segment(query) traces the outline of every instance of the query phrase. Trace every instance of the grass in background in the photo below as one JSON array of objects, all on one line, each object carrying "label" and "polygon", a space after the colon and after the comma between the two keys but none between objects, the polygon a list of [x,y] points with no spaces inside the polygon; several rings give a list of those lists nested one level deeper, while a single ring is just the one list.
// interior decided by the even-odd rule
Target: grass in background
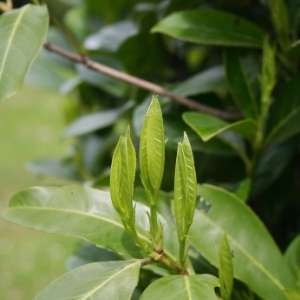
[{"label": "grass in background", "polygon": [[[18,94],[0,104],[0,212],[7,207],[10,196],[16,192],[33,185],[39,184],[25,168],[26,162],[40,157],[59,156],[65,153],[66,147],[60,137],[64,127],[61,109],[62,98],[56,94],[24,87]],[[54,279],[65,272],[64,264],[66,257],[72,253],[78,243],[77,239],[69,237],[43,233],[23,228],[0,219],[0,300],[32,300],[37,293]]]}]

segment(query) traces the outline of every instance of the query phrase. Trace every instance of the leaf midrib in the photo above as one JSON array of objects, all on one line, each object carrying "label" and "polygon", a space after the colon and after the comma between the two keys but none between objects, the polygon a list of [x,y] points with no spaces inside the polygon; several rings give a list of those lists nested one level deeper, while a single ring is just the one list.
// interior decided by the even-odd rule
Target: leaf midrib
[{"label": "leaf midrib", "polygon": [[[114,222],[113,223],[113,219],[110,219],[106,217],[101,217],[95,214],[90,214],[78,211],[72,210],[61,209],[44,207],[37,207],[33,206],[27,207],[17,206],[19,207],[11,207],[6,211],[13,210],[18,210],[16,209],[22,210],[26,209],[31,210],[43,210],[47,211],[51,210],[53,211],[69,213],[73,213],[81,215],[84,215],[90,218],[94,218],[100,220],[102,220],[115,225],[125,230],[121,222],[120,223]],[[166,249],[164,249],[165,254],[171,259],[175,262],[177,258]],[[148,243],[151,244],[151,240],[146,237],[139,232],[137,232],[138,236],[143,240]],[[84,237],[79,236],[82,238]]]},{"label": "leaf midrib", "polygon": [[83,300],[87,300],[86,299],[91,296],[101,288],[107,283],[113,279],[115,277],[116,277],[123,272],[129,268],[132,268],[134,264],[139,264],[139,262],[135,262],[129,265],[124,268],[123,268],[116,273],[115,273],[109,277],[98,286],[84,296],[85,297],[81,299]]},{"label": "leaf midrib", "polygon": [[186,292],[188,297],[188,299],[192,299],[192,297],[190,287],[190,283],[188,279],[189,278],[188,276],[184,276],[183,278],[184,280],[184,284],[186,288]]},{"label": "leaf midrib", "polygon": [[8,56],[12,43],[13,39],[17,31],[17,29],[20,23],[23,16],[27,10],[28,10],[29,6],[25,6],[20,12],[18,16],[11,32],[11,34],[8,41],[8,45],[4,54],[3,60],[0,71],[0,80],[1,80],[3,73],[5,65],[6,67],[7,57]]}]

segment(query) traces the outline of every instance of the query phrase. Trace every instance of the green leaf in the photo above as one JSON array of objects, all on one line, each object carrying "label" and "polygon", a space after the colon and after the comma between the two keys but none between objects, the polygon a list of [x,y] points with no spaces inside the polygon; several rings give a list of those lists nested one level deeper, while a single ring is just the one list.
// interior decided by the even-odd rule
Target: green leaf
[{"label": "green leaf", "polygon": [[191,77],[184,81],[174,85],[171,89],[173,93],[183,96],[190,96],[207,93],[212,92],[220,92],[225,90],[226,86],[224,70],[223,66],[217,66],[212,68],[211,68],[201,72]]},{"label": "green leaf", "polygon": [[174,210],[178,233],[179,239],[183,239],[188,233],[188,230],[192,222],[196,203],[197,183],[193,154],[187,135],[184,132],[184,138],[182,142],[183,143],[179,143],[178,148],[176,162],[174,184]]},{"label": "green leaf", "polygon": [[75,77],[75,72],[70,68],[60,64],[52,59],[51,53],[47,52],[48,51],[42,48],[35,61],[33,63],[27,75],[25,80],[25,84],[42,89],[47,89],[57,91],[68,81],[72,82],[75,85],[79,85],[80,81],[79,77]]},{"label": "green leaf", "polygon": [[110,185],[110,189],[112,202],[116,210],[121,218],[127,223],[134,219],[133,198],[132,200],[134,186],[134,182],[136,166],[136,157],[135,150],[130,137],[130,131],[128,127],[125,137],[121,136],[115,150],[113,157],[111,166]]},{"label": "green leaf", "polygon": [[[117,215],[112,205],[109,193],[84,187],[74,186],[67,186],[62,188],[50,187],[35,187],[20,192],[13,196],[10,201],[9,208],[3,213],[3,217],[7,220],[16,223],[25,227],[52,233],[58,233],[80,237],[95,244],[100,247],[106,248],[114,251],[122,255],[127,255],[137,257],[141,257],[140,250],[133,242],[130,236],[126,234],[121,221]],[[146,240],[148,235],[145,231]]]},{"label": "green leaf", "polygon": [[300,269],[300,235],[296,236],[298,237],[295,237],[288,247],[284,255],[285,258],[296,278],[298,275],[298,273]]},{"label": "green leaf", "polygon": [[112,125],[119,119],[122,114],[134,106],[132,101],[128,101],[124,106],[120,108],[102,111],[82,116],[70,124],[65,131],[64,134],[65,137],[69,137],[82,135],[98,130],[105,128]]},{"label": "green leaf", "polygon": [[216,10],[201,9],[201,10],[184,11],[173,14],[167,17],[161,21],[152,28],[151,32],[158,32],[166,34],[178,39],[190,42],[212,45],[217,45],[243,47],[260,48],[265,34],[261,28],[250,22],[240,17],[224,12]]},{"label": "green leaf", "polygon": [[205,274],[199,275],[193,275],[189,276],[181,275],[176,275],[166,276],[155,281],[149,286],[146,289],[141,295],[140,300],[150,300],[157,299],[172,300],[176,299],[185,300],[218,300],[218,299],[214,291],[214,287],[219,287],[219,280],[215,277],[211,275]]},{"label": "green leaf", "polygon": [[230,300],[233,287],[233,269],[232,256],[226,235],[225,233],[223,240],[222,240],[219,252],[219,275],[221,295],[223,300]]},{"label": "green leaf", "polygon": [[283,0],[269,0],[268,3],[271,13],[272,21],[277,34],[279,38],[279,42],[283,50],[286,50],[290,43],[289,39],[290,31],[290,23],[287,8]]},{"label": "green leaf", "polygon": [[129,20],[124,20],[126,21],[121,21],[116,23],[105,26],[98,31],[98,32],[87,37],[84,43],[86,49],[93,50],[99,50],[112,52],[116,52],[119,48],[121,44],[129,38],[137,34],[138,30],[137,24]]},{"label": "green leaf", "polygon": [[268,124],[268,134],[265,143],[269,144],[276,141],[282,141],[295,134],[300,131],[300,87],[299,83],[300,79],[300,75],[297,75],[291,80],[283,87],[281,92],[275,100],[270,110],[270,116]]},{"label": "green leaf", "polygon": [[152,101],[148,109],[143,126],[141,135],[140,144],[140,150],[139,154],[140,158],[140,163],[141,177],[144,185],[146,189],[153,195],[158,193],[160,187],[163,174],[164,167],[165,153],[165,142],[164,135],[163,122],[161,110],[159,102],[157,97],[153,97]]},{"label": "green leaf", "polygon": [[[124,82],[90,69],[82,64],[77,64],[76,69],[81,79],[81,80],[85,81],[93,86],[98,88],[111,95],[115,97],[124,97],[126,90],[126,85]],[[108,56],[102,55],[95,55],[90,58],[96,61],[107,66],[118,70],[122,70],[122,67],[120,63],[117,59]]]},{"label": "green leaf", "polygon": [[[13,196],[10,201],[9,208],[3,212],[3,217],[7,220],[16,223],[25,227],[52,233],[57,233],[80,237],[97,245],[97,246],[111,250],[121,255],[138,258],[143,256],[140,251],[131,238],[125,231],[121,221],[112,205],[109,193],[102,191],[85,187],[75,186],[60,187],[37,187],[28,189],[20,192]],[[135,204],[137,231],[140,239],[150,246],[151,242],[149,238],[149,225],[145,210],[149,211],[148,207],[137,203]],[[165,219],[159,215],[160,220],[164,225],[164,250],[167,256],[175,263],[178,249],[178,244],[174,238],[176,234]]]},{"label": "green leaf", "polygon": [[271,46],[267,37],[264,41],[263,48],[263,61],[262,65],[261,84],[261,97],[262,113],[266,113],[265,112],[268,108],[271,102],[270,98],[274,87],[276,83],[276,70],[275,51],[274,47]]},{"label": "green leaf", "polygon": [[54,281],[37,295],[33,300],[51,300],[49,299],[62,300],[70,299],[83,300],[91,299],[98,300],[109,300],[113,299],[130,300],[134,290],[138,283],[139,275],[141,264],[140,260],[129,260],[127,261],[107,262],[93,263],[76,268],[63,275]]},{"label": "green leaf", "polygon": [[88,242],[84,241],[76,250],[74,254],[67,258],[66,264],[66,268],[68,271],[80,266],[95,262],[111,261],[115,261],[120,260],[120,257],[115,253],[109,250],[102,248],[100,248],[93,244]]},{"label": "green leaf", "polygon": [[183,120],[200,136],[203,141],[208,141],[212,138],[224,131],[229,130],[233,131],[240,134],[246,138],[251,142],[254,141],[255,135],[257,128],[257,124],[255,120],[249,119],[242,120],[234,123],[228,123],[223,120],[207,114],[196,112],[187,112],[183,114]]},{"label": "green leaf", "polygon": [[222,156],[235,156],[236,152],[226,143],[219,139],[212,139],[204,143],[200,137],[180,118],[176,115],[164,115],[164,125],[165,137],[167,141],[166,148],[168,149],[177,150],[178,144],[182,138],[182,132],[186,132],[189,137],[190,142],[192,146],[193,151],[199,151],[204,153]]},{"label": "green leaf", "polygon": [[212,264],[218,267],[219,263],[217,250],[225,234],[226,234],[231,247],[234,253],[233,263],[234,271],[234,276],[248,285],[250,289],[262,298],[268,300],[287,300],[284,290],[288,288],[294,289],[296,286],[294,277],[283,258],[283,257],[272,238],[256,215],[245,205],[243,201],[232,194],[222,189],[213,186],[205,185],[200,185],[198,192],[211,206],[209,210],[203,211],[196,208],[194,221],[190,229],[189,235],[189,239],[192,245]]},{"label": "green leaf", "polygon": [[9,11],[1,15],[0,20],[0,101],[9,97],[16,93],[23,83],[31,65],[41,48],[45,39],[48,26],[48,15],[46,6],[25,5],[22,8]]},{"label": "green leaf", "polygon": [[28,170],[38,177],[46,177],[44,176],[51,177],[62,178],[72,180],[81,181],[82,177],[71,160],[66,159],[62,158],[41,158],[43,159],[38,159],[27,164],[26,166]]},{"label": "green leaf", "polygon": [[[210,154],[225,156],[235,156],[236,152],[226,143],[219,139],[213,139],[207,142],[203,142],[197,135],[195,132],[180,119],[179,120],[178,115],[170,115],[166,114],[164,117],[164,126],[165,138],[167,141],[166,145],[165,145],[167,149],[177,149],[178,143],[182,138],[182,133],[185,131],[188,135],[194,151],[199,151]],[[133,120],[132,120],[134,131],[137,136],[140,136],[143,122],[148,107],[151,99],[146,98],[146,100],[139,105],[134,109],[133,116]]]},{"label": "green leaf", "polygon": [[300,292],[296,290],[287,290],[285,291],[287,295],[289,300],[300,300]]},{"label": "green leaf", "polygon": [[234,194],[239,198],[246,202],[248,200],[251,189],[252,183],[251,179],[247,178],[237,184],[239,185],[237,187],[234,191]]},{"label": "green leaf", "polygon": [[[280,177],[282,173],[290,162],[295,153],[297,146],[298,140],[295,136],[295,138],[281,143],[275,143],[266,148],[264,152],[259,159],[254,173],[254,177],[251,190],[252,196],[256,195],[271,185],[276,180]],[[276,168],[273,167],[276,166]]]},{"label": "green leaf", "polygon": [[256,94],[253,85],[253,81],[258,81],[258,78],[256,78],[255,74],[259,74],[257,70],[253,70],[253,66],[257,65],[253,61],[253,59],[249,61],[249,57],[242,55],[242,52],[237,49],[231,48],[225,48],[224,53],[224,61],[226,72],[226,76],[227,80],[233,99],[246,118],[251,118],[256,119],[258,115],[258,103],[256,98]]}]

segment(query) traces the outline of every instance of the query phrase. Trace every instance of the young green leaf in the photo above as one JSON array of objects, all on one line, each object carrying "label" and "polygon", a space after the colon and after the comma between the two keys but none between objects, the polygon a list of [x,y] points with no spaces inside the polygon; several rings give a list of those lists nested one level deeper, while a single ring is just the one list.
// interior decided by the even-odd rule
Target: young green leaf
[{"label": "young green leaf", "polygon": [[113,299],[126,300],[132,299],[133,292],[138,283],[141,264],[141,260],[130,260],[126,261],[104,262],[91,263],[74,269],[63,275],[54,281],[37,295],[33,300],[48,300],[52,299],[59,300],[73,299],[80,300],[94,299],[109,300]]},{"label": "young green leaf", "polygon": [[223,300],[230,300],[233,287],[233,271],[232,256],[226,235],[225,233],[223,240],[222,240],[219,252],[219,275],[221,295]]},{"label": "young green leaf", "polygon": [[271,13],[272,21],[277,34],[279,38],[279,42],[281,46],[284,51],[288,48],[289,44],[290,44],[289,39],[290,30],[289,17],[288,13],[287,8],[283,0],[269,0],[268,3]]},{"label": "young green leaf", "polygon": [[267,38],[264,40],[263,47],[263,63],[262,67],[261,84],[261,98],[262,112],[269,107],[271,101],[270,97],[276,82],[276,71],[275,52],[274,48],[270,45],[269,41]]},{"label": "young green leaf", "polygon": [[128,126],[126,136],[121,136],[115,150],[112,161],[110,181],[110,186],[112,202],[115,208],[119,215],[125,223],[127,223],[134,220],[134,213],[132,199],[134,184],[135,173],[136,165],[136,159],[135,150],[130,137],[130,131]]},{"label": "young green leaf", "polygon": [[150,195],[152,200],[154,201],[160,187],[164,169],[165,153],[165,144],[163,124],[162,114],[160,106],[157,97],[153,97],[152,101],[148,109],[143,126],[141,135],[139,157],[140,155],[140,160],[141,178],[145,188]]},{"label": "young green leaf", "polygon": [[21,8],[12,10],[5,13],[0,16],[0,91],[0,101],[9,97],[16,93],[23,83],[31,65],[41,48],[45,39],[48,27],[48,14],[46,6],[25,5]]},{"label": "young green leaf", "polygon": [[145,291],[141,294],[140,300],[150,300],[157,299],[172,300],[176,299],[185,300],[218,300],[218,299],[214,291],[215,287],[219,287],[219,280],[215,277],[211,275],[205,274],[199,275],[193,275],[189,276],[183,275],[176,275],[166,276],[155,281],[147,287]]},{"label": "young green leaf", "polygon": [[184,238],[187,234],[190,226],[193,220],[194,212],[196,203],[197,183],[194,161],[192,150],[187,136],[184,132],[184,137],[183,142],[179,143],[178,148],[175,171],[174,188],[174,210],[178,233],[180,239]]},{"label": "young green leaf", "polygon": [[234,276],[244,282],[255,293],[263,299],[289,300],[283,291],[286,289],[296,289],[296,280],[286,263],[280,251],[272,238],[262,223],[246,204],[234,195],[220,188],[207,185],[201,185],[198,189],[199,193],[211,206],[209,212],[195,209],[195,216],[189,234],[189,240],[194,248],[202,253],[203,256],[213,265],[218,266],[218,252],[214,245],[220,244],[225,234],[226,234],[232,250],[234,251],[233,265],[234,269]]},{"label": "young green leaf", "polygon": [[217,45],[243,47],[260,48],[265,34],[261,28],[254,24],[240,17],[221,11],[210,9],[199,9],[197,10],[185,11],[172,14],[161,21],[152,28],[152,32],[160,32],[185,41],[211,45]]}]

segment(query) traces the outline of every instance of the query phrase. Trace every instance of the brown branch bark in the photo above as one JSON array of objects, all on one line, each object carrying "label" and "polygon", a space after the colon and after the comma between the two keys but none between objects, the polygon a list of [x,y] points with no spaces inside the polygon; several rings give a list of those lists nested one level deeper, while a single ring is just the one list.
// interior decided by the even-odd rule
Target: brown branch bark
[{"label": "brown branch bark", "polygon": [[122,72],[121,72],[92,60],[87,57],[80,56],[76,54],[70,52],[60,47],[49,42],[45,42],[43,47],[50,51],[58,54],[68,59],[73,61],[84,65],[93,70],[104,74],[122,81],[133,85],[149,91],[155,94],[166,96],[170,98],[174,101],[192,109],[201,112],[205,113],[224,119],[240,119],[241,115],[236,112],[224,111],[201,104],[185,97],[182,97],[158,85]]}]

